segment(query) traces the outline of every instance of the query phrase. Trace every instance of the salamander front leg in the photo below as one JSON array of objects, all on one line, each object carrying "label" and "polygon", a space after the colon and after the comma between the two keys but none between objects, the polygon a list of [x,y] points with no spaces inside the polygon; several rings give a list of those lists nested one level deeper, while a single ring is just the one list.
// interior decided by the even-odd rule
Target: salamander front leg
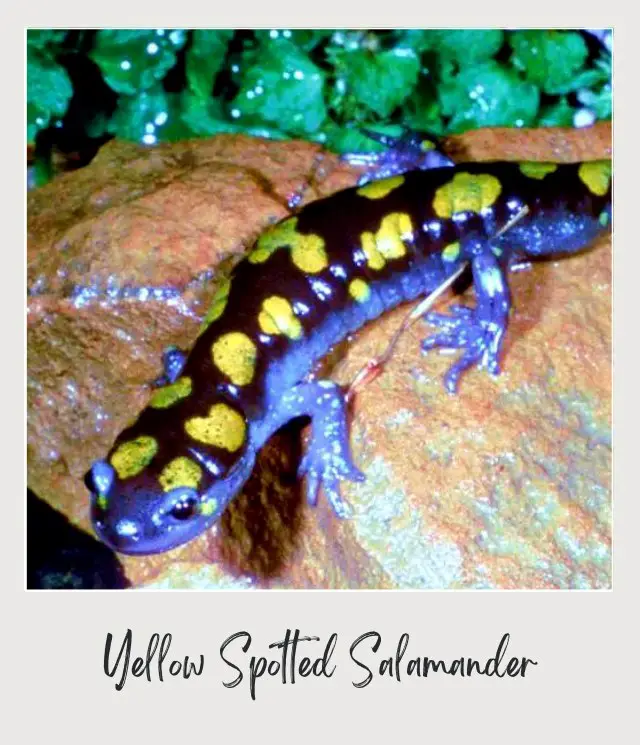
[{"label": "salamander front leg", "polygon": [[383,152],[352,153],[344,154],[341,159],[351,164],[367,166],[367,170],[361,177],[358,183],[363,184],[375,179],[380,179],[402,174],[413,169],[425,170],[454,165],[453,161],[446,155],[438,149],[438,142],[432,135],[411,130],[406,130],[402,135],[395,137],[379,133],[372,130],[365,129],[361,130],[371,139],[387,147]]},{"label": "salamander front leg", "polygon": [[164,374],[154,381],[154,387],[161,387],[173,383],[178,379],[186,361],[187,354],[176,347],[168,346],[163,355],[163,366]]},{"label": "salamander front leg", "polygon": [[363,481],[365,477],[353,463],[349,445],[345,397],[339,386],[331,381],[321,380],[297,385],[281,399],[278,413],[287,419],[302,416],[310,416],[312,420],[312,429],[311,438],[299,469],[299,476],[306,476],[306,494],[309,504],[316,505],[319,487],[322,487],[336,515],[340,517],[347,517],[352,510],[340,495],[339,484],[341,480]]},{"label": "salamander front leg", "polygon": [[450,314],[428,313],[424,320],[440,329],[438,333],[426,339],[421,346],[425,352],[438,347],[461,349],[462,355],[451,367],[444,377],[445,388],[452,394],[456,392],[461,374],[474,364],[487,369],[493,376],[500,373],[500,356],[511,305],[510,295],[503,268],[489,249],[474,256],[471,260],[477,303],[475,308],[458,305],[451,306]]}]

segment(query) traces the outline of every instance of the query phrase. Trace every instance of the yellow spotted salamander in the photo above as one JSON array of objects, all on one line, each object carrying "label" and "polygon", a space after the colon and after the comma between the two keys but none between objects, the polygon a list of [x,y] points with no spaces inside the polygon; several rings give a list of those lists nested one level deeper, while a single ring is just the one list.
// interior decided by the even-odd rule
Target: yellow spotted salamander
[{"label": "yellow spotted salamander", "polygon": [[95,463],[84,479],[92,494],[92,520],[98,536],[116,551],[133,554],[159,553],[177,547],[209,529],[250,476],[259,450],[273,433],[294,417],[309,416],[312,420],[311,440],[300,467],[309,503],[315,504],[320,486],[339,516],[348,511],[338,492],[340,479],[363,480],[350,455],[343,389],[330,380],[305,380],[316,362],[348,334],[397,305],[434,291],[465,263],[471,265],[477,307],[453,306],[450,315],[430,313],[428,319],[438,330],[422,344],[425,350],[445,346],[462,352],[445,377],[446,388],[454,393],[460,374],[475,363],[496,375],[511,304],[506,275],[515,252],[533,257],[579,251],[611,225],[611,160],[570,164],[497,162],[455,164],[417,139],[399,138],[387,156],[379,156],[381,179],[365,183],[304,206],[298,213],[268,228],[216,293],[193,349],[188,356],[174,350],[165,357],[166,376],[135,423],[120,435],[105,459]]}]

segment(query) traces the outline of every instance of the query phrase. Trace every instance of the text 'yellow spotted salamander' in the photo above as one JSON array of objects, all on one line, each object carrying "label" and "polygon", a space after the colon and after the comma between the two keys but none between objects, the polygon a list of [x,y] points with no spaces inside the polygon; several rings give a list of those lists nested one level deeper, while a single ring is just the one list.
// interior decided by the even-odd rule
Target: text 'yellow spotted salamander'
[{"label": "text 'yellow spotted salamander'", "polygon": [[273,433],[294,417],[311,416],[312,436],[301,466],[309,502],[315,503],[320,485],[338,515],[346,511],[339,493],[339,480],[364,478],[351,460],[343,391],[331,380],[304,381],[314,364],[338,341],[392,307],[434,291],[466,262],[471,266],[477,301],[475,308],[453,307],[450,315],[431,314],[429,320],[440,329],[423,343],[424,350],[443,346],[462,350],[444,380],[452,393],[463,370],[477,363],[496,375],[510,308],[510,298],[506,277],[509,261],[517,251],[533,257],[578,251],[611,226],[611,160],[568,164],[532,162],[452,163],[444,156],[431,152],[427,158],[415,161],[420,170],[382,169],[389,177],[346,190],[305,206],[296,214],[267,229],[216,294],[191,354],[168,354],[166,378],[136,422],[119,436],[105,459],[94,464],[85,480],[92,494],[92,519],[99,538],[119,552],[137,554],[163,552],[191,540],[211,526],[250,476],[258,451]]}]

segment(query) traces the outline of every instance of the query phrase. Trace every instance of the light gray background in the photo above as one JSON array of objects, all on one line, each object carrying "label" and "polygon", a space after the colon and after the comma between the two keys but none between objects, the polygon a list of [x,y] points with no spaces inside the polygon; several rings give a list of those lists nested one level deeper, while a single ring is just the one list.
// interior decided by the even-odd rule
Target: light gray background
[{"label": "light gray background", "polygon": [[[10,266],[1,297],[5,341],[2,434],[4,491],[2,548],[4,584],[2,651],[5,714],[3,728],[10,742],[99,743],[219,741],[250,742],[390,741],[410,737],[414,741],[519,743],[550,742],[629,742],[636,718],[637,612],[632,606],[638,538],[637,435],[638,311],[632,304],[639,278],[637,213],[638,181],[637,11],[623,2],[607,2],[605,16],[585,12],[585,2],[536,2],[533,6],[456,0],[443,11],[436,4],[392,3],[372,14],[365,3],[246,3],[235,5],[177,3],[169,15],[119,0],[97,7],[77,2],[33,2],[3,11],[2,69],[5,73],[3,91],[12,95],[4,101],[4,258]],[[19,324],[24,303],[24,118],[24,81],[15,85],[24,50],[24,27],[125,26],[332,27],[459,26],[461,22],[474,26],[615,27],[615,178],[614,417],[615,571],[613,592],[302,592],[24,592],[24,507],[25,445],[14,434],[25,431],[25,384],[25,328]],[[384,635],[379,657],[392,654],[402,631],[412,634],[408,656],[426,655],[447,660],[464,655],[485,659],[493,654],[503,632],[512,634],[508,653],[538,660],[525,679],[432,676],[427,679],[377,680],[360,691],[351,685],[363,673],[349,661],[348,648],[354,638],[373,628]],[[327,639],[332,631],[339,632],[335,675],[331,680],[308,678],[291,687],[271,679],[258,681],[258,698],[251,702],[246,681],[230,691],[221,685],[234,672],[220,664],[218,649],[223,640],[240,629],[253,633],[255,654],[267,654],[266,644],[282,639],[287,627]],[[151,632],[172,632],[171,657],[206,655],[203,677],[152,683],[130,677],[120,694],[102,671],[105,636],[110,630],[119,641],[128,626],[134,631],[134,654],[143,654]]]}]

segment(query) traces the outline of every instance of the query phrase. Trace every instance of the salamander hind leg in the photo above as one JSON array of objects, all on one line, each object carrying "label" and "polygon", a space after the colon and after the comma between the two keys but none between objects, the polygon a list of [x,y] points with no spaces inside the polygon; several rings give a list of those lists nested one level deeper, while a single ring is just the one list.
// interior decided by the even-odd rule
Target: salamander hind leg
[{"label": "salamander hind leg", "polygon": [[460,304],[451,306],[449,315],[432,312],[425,315],[425,321],[439,329],[437,333],[422,342],[424,352],[439,347],[462,350],[462,354],[444,376],[445,388],[452,394],[456,392],[461,374],[473,365],[487,369],[493,376],[500,373],[500,356],[511,306],[510,295],[503,267],[492,252],[488,242],[478,240],[468,244],[465,254],[471,264],[477,301],[475,309]]},{"label": "salamander hind leg", "polygon": [[306,492],[308,503],[316,505],[318,492],[321,485],[337,517],[345,517],[351,514],[351,508],[340,495],[339,485],[341,480],[363,481],[365,477],[353,463],[349,444],[345,397],[338,384],[325,380],[297,384],[291,391],[284,395],[280,402],[281,414],[289,418],[301,416],[310,416],[312,420],[312,432],[308,447],[299,468],[299,476],[306,476]]}]

